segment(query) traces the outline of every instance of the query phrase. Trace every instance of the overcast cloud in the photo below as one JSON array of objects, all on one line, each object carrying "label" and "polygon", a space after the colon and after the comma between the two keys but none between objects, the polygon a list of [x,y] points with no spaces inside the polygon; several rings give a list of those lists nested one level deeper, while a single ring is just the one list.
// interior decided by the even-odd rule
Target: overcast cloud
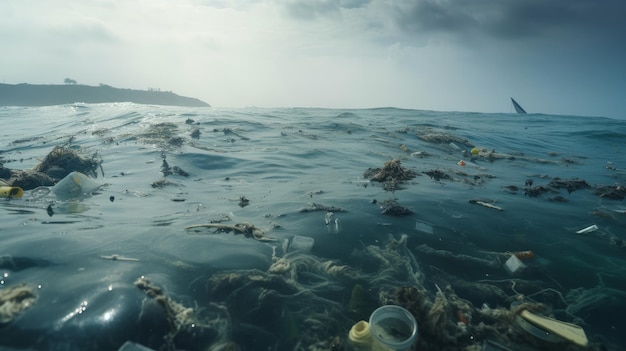
[{"label": "overcast cloud", "polygon": [[421,109],[496,112],[512,112],[508,97],[513,96],[530,112],[602,116],[626,118],[626,108],[622,102],[626,86],[626,2],[615,0],[395,0],[232,0],[7,0],[0,2],[2,50],[0,57],[0,82],[60,84],[68,77],[90,86],[102,83],[125,88],[157,88],[199,98],[215,106],[312,107],[367,107],[390,106]]}]

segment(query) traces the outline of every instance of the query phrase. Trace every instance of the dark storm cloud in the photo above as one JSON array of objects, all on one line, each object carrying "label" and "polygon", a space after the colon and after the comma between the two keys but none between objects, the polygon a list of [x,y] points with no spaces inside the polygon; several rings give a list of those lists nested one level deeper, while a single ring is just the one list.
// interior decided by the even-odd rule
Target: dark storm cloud
[{"label": "dark storm cloud", "polygon": [[338,14],[341,9],[353,9],[367,6],[371,0],[283,0],[278,3],[284,7],[289,15],[298,19],[313,19],[319,17],[332,16]]},{"label": "dark storm cloud", "polygon": [[410,34],[422,34],[443,33],[464,39],[480,36],[486,36],[504,39],[512,39],[537,36],[556,35],[567,32],[586,33],[590,35],[602,33],[616,39],[626,37],[626,1],[619,0],[443,0],[410,0],[396,3],[393,16],[395,23],[404,31]]}]

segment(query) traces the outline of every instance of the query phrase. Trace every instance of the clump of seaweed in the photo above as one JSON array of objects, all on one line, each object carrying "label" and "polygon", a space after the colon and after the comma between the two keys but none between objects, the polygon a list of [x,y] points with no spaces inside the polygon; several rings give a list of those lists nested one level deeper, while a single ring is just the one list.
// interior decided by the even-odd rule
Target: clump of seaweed
[{"label": "clump of seaweed", "polygon": [[466,147],[473,148],[475,145],[468,141],[467,139],[446,133],[435,131],[429,128],[424,130],[419,131],[416,133],[417,137],[424,141],[436,144],[449,144],[451,143],[460,144]]},{"label": "clump of seaweed", "polygon": [[559,178],[554,178],[547,186],[557,189],[567,189],[568,193],[572,193],[573,191],[583,189],[587,189],[591,187],[586,181],[581,179],[575,178],[568,180],[563,180]]},{"label": "clump of seaweed", "polygon": [[394,199],[388,199],[381,201],[375,201],[375,203],[378,203],[381,209],[381,213],[387,215],[399,217],[401,216],[405,216],[413,214],[413,211],[408,208],[401,205]]},{"label": "clump of seaweed", "polygon": [[20,187],[25,190],[29,190],[41,186],[51,186],[72,172],[76,171],[96,178],[98,169],[102,170],[102,160],[98,152],[94,153],[91,157],[84,157],[77,151],[66,146],[56,146],[42,161],[31,170],[24,170],[10,169],[0,166],[0,178],[6,179],[6,183],[12,186]]},{"label": "clump of seaweed", "polygon": [[386,162],[382,168],[369,168],[364,172],[364,177],[377,182],[404,181],[412,179],[416,177],[416,172],[412,170],[405,168],[401,166],[401,161],[397,159],[393,159]]},{"label": "clump of seaweed", "polygon": [[623,200],[626,196],[626,187],[619,185],[614,185],[602,186],[598,185],[594,190],[594,194],[602,198],[610,199],[615,200]]},{"label": "clump of seaweed", "polygon": [[56,146],[34,169],[35,172],[42,172],[53,178],[62,179],[70,173],[74,171],[80,172],[93,177],[97,177],[97,172],[100,167],[102,162],[99,153],[95,153],[89,158],[81,157],[81,155],[75,150],[65,146]]},{"label": "clump of seaweed", "polygon": [[[197,312],[193,308],[187,307],[175,301],[165,294],[163,290],[148,279],[143,276],[136,280],[134,284],[143,291],[161,307],[162,307],[168,328],[167,333],[164,337],[164,343],[159,350],[201,349],[201,345],[209,345],[214,343],[220,339],[220,330],[214,325],[204,323],[199,317]],[[214,323],[219,323],[219,318]]]},{"label": "clump of seaweed", "polygon": [[451,176],[440,170],[432,170],[423,172],[425,174],[436,181],[440,181],[442,179],[446,180],[450,180],[454,179]]},{"label": "clump of seaweed", "polygon": [[[208,282],[209,298],[224,304],[229,310],[235,324],[246,327],[240,328],[237,332],[241,339],[250,343],[248,347],[252,349],[260,349],[271,348],[303,351],[316,350],[329,350],[342,344],[342,338],[337,335],[338,331],[344,336],[345,326],[350,323],[342,313],[340,304],[317,294],[338,289],[340,280],[319,271],[324,269],[315,265],[320,263],[317,259],[309,260],[310,255],[296,253],[285,257],[278,272],[273,267],[268,273],[257,270],[227,272],[219,273],[211,277]],[[260,327],[251,327],[255,324]]]},{"label": "clump of seaweed", "polygon": [[35,302],[36,298],[33,289],[25,285],[19,285],[0,289],[0,326],[10,323],[18,314],[27,309]]},{"label": "clump of seaweed", "polygon": [[178,127],[176,124],[169,122],[159,123],[150,125],[144,132],[137,135],[138,140],[147,144],[155,144],[167,149],[177,148],[184,144],[184,138],[177,136],[178,131]]}]

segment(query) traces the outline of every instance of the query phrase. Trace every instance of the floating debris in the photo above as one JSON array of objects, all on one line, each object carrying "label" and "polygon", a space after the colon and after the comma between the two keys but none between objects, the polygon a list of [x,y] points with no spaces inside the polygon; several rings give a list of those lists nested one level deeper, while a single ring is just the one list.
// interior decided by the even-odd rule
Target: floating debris
[{"label": "floating debris", "polygon": [[322,205],[322,204],[313,203],[309,203],[311,204],[307,207],[300,209],[299,212],[304,212],[302,213],[319,211],[334,212],[348,212],[344,209],[339,207]]},{"label": "floating debris", "polygon": [[89,158],[82,157],[76,150],[63,146],[56,146],[33,170],[36,172],[42,172],[53,178],[62,179],[70,173],[74,171],[80,172],[91,176],[95,178],[97,177],[97,172],[102,162],[99,153],[95,153]]},{"label": "floating debris", "polygon": [[559,195],[554,197],[550,197],[549,196],[548,201],[553,202],[568,202],[570,201],[562,196]]},{"label": "floating debris", "polygon": [[125,257],[117,254],[113,254],[111,255],[101,255],[100,257],[103,259],[111,260],[116,261],[132,261],[137,262],[140,260],[136,258]]},{"label": "floating debris", "polygon": [[382,214],[393,216],[403,216],[410,215],[414,213],[413,211],[405,207],[400,205],[395,199],[390,199],[379,202]]},{"label": "floating debris", "polygon": [[238,205],[242,208],[248,206],[250,202],[251,201],[244,196],[240,196]]},{"label": "floating debris", "polygon": [[606,186],[597,186],[594,190],[594,194],[602,198],[614,200],[624,200],[626,197],[626,188],[620,185],[610,185]]},{"label": "floating debris", "polygon": [[164,177],[175,174],[178,175],[186,177],[190,176],[189,175],[189,173],[183,170],[179,167],[178,166],[170,167],[168,163],[164,158],[162,162],[161,169],[161,173],[162,173]]},{"label": "floating debris", "polygon": [[236,136],[242,140],[250,140],[249,138],[241,135],[234,131],[230,128],[225,128],[221,131],[226,135],[232,135]]},{"label": "floating debris", "polygon": [[325,224],[328,225],[332,222],[334,217],[334,213],[329,211],[329,212],[326,213],[325,218]]},{"label": "floating debris", "polygon": [[[553,189],[548,187],[542,186],[537,186],[533,187],[527,187],[525,190],[525,195],[531,197],[537,197],[544,194],[549,192],[552,193],[556,193],[558,192]],[[529,183],[532,184],[532,182]]]},{"label": "floating debris", "polygon": [[568,180],[563,180],[559,178],[555,178],[547,185],[550,187],[556,189],[566,189],[570,193],[576,190],[584,189],[588,189],[591,187],[586,181],[576,178]]},{"label": "floating debris", "polygon": [[465,147],[472,148],[475,146],[470,142],[464,138],[445,133],[432,131],[430,128],[426,130],[417,132],[417,137],[427,142],[438,144],[445,144],[449,145],[450,143],[463,145]]},{"label": "floating debris", "polygon": [[576,231],[576,234],[582,234],[589,233],[595,231],[599,229],[597,225],[594,224],[594,225],[589,226],[583,229]]},{"label": "floating debris", "polygon": [[196,233],[201,232],[197,229],[206,228],[214,228],[216,231],[216,233],[223,232],[227,233],[232,232],[236,234],[241,234],[248,238],[253,238],[260,241],[270,242],[277,241],[277,239],[267,236],[262,230],[255,226],[251,224],[247,223],[239,223],[234,225],[230,225],[215,223],[208,223],[206,224],[198,224],[189,226],[185,228],[188,231],[193,231]]},{"label": "floating debris", "polygon": [[453,178],[447,174],[440,170],[430,170],[432,171],[428,171],[422,172],[425,174],[429,176],[430,178],[435,180],[436,181],[440,181],[441,179],[448,180],[452,180]]},{"label": "floating debris", "polygon": [[480,205],[485,207],[495,209],[501,211],[503,211],[503,208],[500,207],[492,204],[496,202],[494,201],[485,200],[487,201],[480,200],[476,200],[472,199],[468,201],[470,202],[468,203]]},{"label": "floating debris", "polygon": [[24,190],[31,190],[41,186],[52,186],[60,179],[75,171],[96,177],[98,169],[102,170],[102,161],[98,152],[94,153],[91,157],[82,157],[76,150],[63,146],[56,146],[42,161],[31,170],[19,170],[4,168],[0,163],[0,178],[5,179],[8,185],[21,188]]},{"label": "floating debris", "polygon": [[154,188],[161,189],[167,186],[175,185],[178,186],[179,184],[172,182],[165,178],[152,182],[151,185]]},{"label": "floating debris", "polygon": [[514,254],[518,259],[523,260],[530,260],[534,258],[535,256],[534,252],[530,250],[526,250],[528,251],[521,251],[513,252],[513,256]]},{"label": "floating debris", "polygon": [[412,179],[416,177],[417,173],[411,170],[405,168],[401,166],[401,161],[397,159],[393,159],[386,162],[382,168],[368,168],[364,173],[364,178],[370,179],[372,181],[382,182],[393,181],[404,181]]},{"label": "floating debris", "polygon": [[135,136],[140,141],[147,144],[156,144],[166,149],[170,149],[173,147],[181,147],[184,143],[184,139],[177,136],[178,131],[178,127],[176,124],[169,122],[160,123],[151,125],[143,132]]}]

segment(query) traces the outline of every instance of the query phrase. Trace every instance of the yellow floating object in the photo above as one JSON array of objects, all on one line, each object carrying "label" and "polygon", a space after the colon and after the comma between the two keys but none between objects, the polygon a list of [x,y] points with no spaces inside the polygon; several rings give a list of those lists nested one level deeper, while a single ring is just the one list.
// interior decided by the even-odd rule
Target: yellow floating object
[{"label": "yellow floating object", "polygon": [[22,197],[24,192],[22,188],[18,187],[6,186],[0,186],[0,198],[20,198]]},{"label": "yellow floating object", "polygon": [[588,340],[584,331],[584,329],[577,325],[557,320],[547,317],[536,315],[524,309],[520,314],[522,318],[535,325],[545,330],[553,333],[577,345],[584,347],[588,346]]},{"label": "yellow floating object", "polygon": [[480,149],[476,147],[475,147],[471,149],[471,154],[473,155],[477,155],[480,151]]}]

